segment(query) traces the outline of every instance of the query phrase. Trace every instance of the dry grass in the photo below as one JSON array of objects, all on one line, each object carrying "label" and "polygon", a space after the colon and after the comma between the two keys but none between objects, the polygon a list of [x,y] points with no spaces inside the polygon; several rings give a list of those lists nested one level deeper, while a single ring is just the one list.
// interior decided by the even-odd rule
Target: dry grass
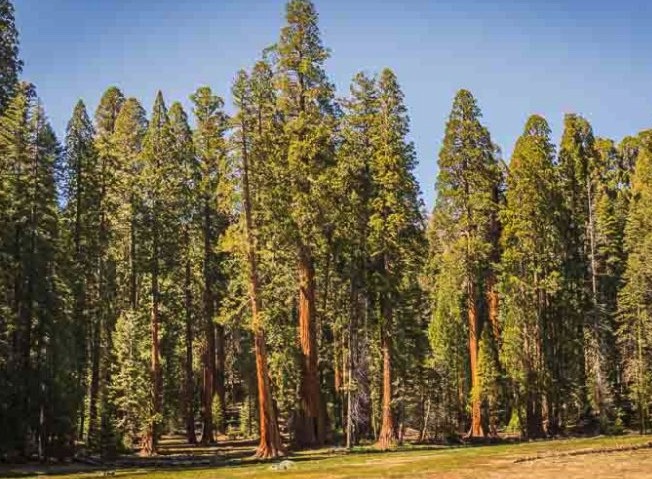
[{"label": "dry grass", "polygon": [[[210,455],[215,459],[215,466],[191,468],[178,467],[162,468],[118,469],[113,474],[120,479],[136,478],[141,479],[224,479],[281,477],[285,479],[332,478],[420,478],[453,479],[543,479],[553,478],[574,479],[578,478],[597,479],[652,479],[652,448],[635,449],[650,443],[651,438],[642,436],[623,436],[534,442],[530,443],[487,446],[446,448],[411,447],[385,453],[362,449],[348,454],[327,449],[298,453],[291,456],[292,465],[286,471],[275,470],[273,463],[257,463],[248,456],[237,458],[244,452],[250,452],[247,444],[234,445],[230,455],[227,448],[219,447],[215,450],[194,451],[204,458]],[[61,479],[82,479],[105,476],[103,470],[66,475],[57,475]],[[169,453],[186,454],[192,452],[181,447]],[[65,472],[51,470],[35,472]],[[518,462],[525,458],[531,459],[524,462]]]}]

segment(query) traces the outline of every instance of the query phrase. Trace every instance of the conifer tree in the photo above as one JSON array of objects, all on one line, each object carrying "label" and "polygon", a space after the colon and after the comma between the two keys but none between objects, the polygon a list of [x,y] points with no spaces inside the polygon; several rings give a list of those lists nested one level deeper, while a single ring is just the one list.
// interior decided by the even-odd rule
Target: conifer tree
[{"label": "conifer tree", "polygon": [[[594,138],[591,126],[585,119],[577,115],[570,114],[565,117],[563,134],[559,152],[560,187],[565,200],[567,215],[565,233],[565,301],[566,306],[564,323],[566,344],[561,356],[565,368],[566,396],[571,391],[577,391],[579,401],[568,409],[571,415],[570,421],[590,419],[600,406],[596,404],[596,399],[607,386],[604,374],[604,352],[601,347],[600,332],[603,328],[603,318],[600,314],[598,304],[598,270],[596,244],[596,202],[600,176]],[[578,365],[584,365],[583,370],[577,369]]]},{"label": "conifer tree", "polygon": [[120,310],[113,335],[112,355],[116,360],[111,372],[112,381],[110,386],[111,400],[115,407],[115,428],[121,437],[123,445],[130,447],[134,445],[140,435],[143,424],[148,420],[149,388],[149,364],[146,358],[148,318],[143,299],[142,282],[144,266],[144,248],[142,180],[142,164],[141,157],[143,142],[147,127],[144,109],[136,99],[130,97],[124,103],[116,119],[112,138],[118,170],[119,207],[116,223],[116,255],[118,303]]},{"label": "conifer tree", "polygon": [[[453,281],[453,296],[435,304],[435,321],[451,322],[467,330],[469,348],[468,355],[471,383],[471,425],[468,436],[482,436],[484,432],[481,415],[482,403],[478,358],[479,343],[485,323],[489,321],[488,294],[494,272],[492,262],[495,256],[496,244],[496,217],[499,205],[497,196],[502,180],[501,172],[495,157],[495,149],[488,131],[479,121],[480,111],[474,98],[468,90],[460,90],[455,98],[439,158],[438,194],[433,217],[435,236],[439,245],[437,249],[447,256],[441,262],[436,283]],[[459,311],[467,318],[461,325]],[[434,325],[434,329],[444,330],[444,325]]]},{"label": "conifer tree", "polygon": [[[84,407],[80,412],[79,436],[93,440],[97,427],[97,375],[93,376],[95,356],[94,348],[96,344],[94,340],[98,327],[97,321],[99,304],[97,272],[100,212],[99,194],[100,171],[98,167],[98,158],[94,143],[95,132],[84,103],[80,100],[73,111],[73,115],[68,124],[65,145],[65,201],[64,220],[68,235],[67,242],[71,263],[68,273],[73,295],[73,318],[78,327],[78,345],[76,350],[79,354],[77,375],[82,389],[88,388],[88,416]],[[90,375],[85,374],[90,366]],[[89,424],[84,423],[87,415]],[[85,384],[89,375],[89,384]]]},{"label": "conifer tree", "polygon": [[625,368],[625,379],[631,399],[635,406],[638,426],[642,434],[648,432],[650,427],[650,405],[652,401],[652,386],[650,344],[652,336],[652,299],[650,295],[652,280],[650,253],[652,249],[652,175],[652,155],[648,144],[640,149],[632,179],[632,198],[625,233],[625,249],[628,255],[624,276],[624,285],[618,297],[618,341]]},{"label": "conifer tree", "polygon": [[224,134],[227,127],[227,118],[222,109],[224,100],[214,94],[209,87],[200,87],[191,98],[194,104],[194,112],[197,122],[197,128],[194,135],[195,149],[199,159],[200,168],[199,187],[203,244],[203,309],[205,336],[203,383],[203,421],[202,444],[214,442],[214,427],[212,415],[213,398],[217,393],[223,417],[225,412],[224,365],[224,331],[223,326],[215,324],[218,282],[220,273],[220,256],[216,251],[218,242],[226,229],[227,225],[226,209],[224,204],[227,191],[227,160]]},{"label": "conifer tree", "polygon": [[98,304],[91,342],[91,384],[89,396],[89,437],[93,445],[106,449],[112,445],[111,434],[112,421],[108,393],[108,385],[111,380],[110,370],[112,343],[111,335],[115,325],[117,308],[116,299],[116,263],[114,247],[116,214],[119,206],[118,169],[112,140],[117,117],[124,101],[122,93],[115,87],[111,87],[103,95],[95,114],[95,147],[98,163],[98,213],[99,217],[97,254]]},{"label": "conifer tree", "polygon": [[333,138],[334,118],[332,112],[333,88],[327,79],[323,65],[330,54],[322,45],[318,24],[318,16],[314,6],[309,0],[289,0],[286,9],[287,26],[283,27],[277,47],[278,55],[277,73],[280,92],[278,100],[279,112],[285,119],[284,132],[287,160],[287,178],[291,196],[288,210],[292,223],[290,234],[295,245],[298,270],[299,312],[299,336],[302,354],[301,378],[299,398],[300,404],[295,426],[297,442],[305,447],[323,444],[326,437],[326,422],[320,389],[317,348],[315,259],[317,242],[321,232],[316,226],[320,224],[320,200],[323,195],[325,180],[333,160]]},{"label": "conifer tree", "polygon": [[550,139],[550,129],[545,119],[536,114],[528,119],[522,136],[518,139],[512,156],[507,184],[506,205],[501,215],[503,234],[501,240],[503,247],[501,268],[502,320],[503,327],[501,359],[511,380],[516,410],[524,435],[529,438],[541,437],[544,433],[544,404],[550,412],[555,379],[551,372],[556,360],[557,342],[561,340],[555,320],[558,293],[561,285],[561,265],[559,260],[562,243],[560,230],[561,198],[557,189],[558,183],[554,166],[554,147]]},{"label": "conifer tree", "polygon": [[143,165],[142,175],[144,191],[143,198],[147,230],[143,232],[147,243],[146,273],[149,279],[150,315],[150,336],[151,358],[150,368],[151,380],[151,401],[149,415],[141,441],[141,453],[147,455],[155,453],[162,417],[162,375],[160,345],[162,294],[161,287],[167,271],[165,262],[170,230],[169,208],[171,199],[169,194],[175,167],[171,157],[173,139],[171,134],[168,113],[161,92],[158,91],[147,131],[143,141],[142,161]]},{"label": "conifer tree", "polygon": [[370,207],[369,227],[371,259],[378,297],[382,358],[383,362],[382,401],[382,422],[377,445],[382,449],[388,449],[397,440],[394,415],[392,408],[392,375],[393,353],[392,338],[395,334],[395,328],[406,328],[398,320],[408,321],[404,308],[402,315],[396,314],[401,310],[400,305],[404,301],[405,283],[416,282],[416,275],[419,267],[422,227],[422,221],[418,196],[419,190],[413,171],[416,163],[413,146],[406,138],[409,126],[402,93],[394,73],[387,68],[381,73],[378,83],[378,110],[372,130],[372,141],[374,154],[369,165],[373,192]]},{"label": "conifer tree", "polygon": [[265,208],[264,200],[270,197],[269,182],[264,179],[268,161],[269,144],[271,136],[270,125],[273,121],[273,96],[271,80],[271,71],[265,62],[258,62],[250,78],[244,70],[238,73],[232,89],[233,98],[238,111],[233,119],[234,137],[240,163],[238,167],[241,184],[244,218],[244,240],[246,244],[246,265],[251,313],[251,327],[254,337],[254,349],[256,369],[258,405],[259,411],[260,441],[255,456],[262,458],[273,458],[284,454],[269,376],[267,346],[265,332],[266,326],[261,277],[259,266],[261,238],[270,227],[265,221],[265,214],[260,210]]},{"label": "conifer tree", "polygon": [[343,102],[344,114],[341,124],[342,143],[338,151],[338,163],[335,190],[339,199],[336,206],[339,216],[336,221],[335,240],[342,243],[346,260],[344,275],[348,280],[350,290],[348,314],[346,318],[347,357],[346,368],[346,438],[347,447],[352,447],[369,431],[370,417],[369,365],[370,305],[371,296],[369,246],[368,238],[371,194],[372,190],[370,167],[374,154],[371,138],[375,120],[378,116],[378,95],[375,79],[359,72],[352,81],[350,97]]},{"label": "conifer tree", "polygon": [[0,440],[0,449],[24,454],[35,449],[41,461],[47,457],[51,445],[74,433],[74,429],[56,422],[56,413],[68,414],[72,419],[79,397],[74,383],[66,379],[73,377],[66,368],[75,369],[75,363],[66,359],[74,357],[74,343],[71,339],[71,329],[64,316],[62,279],[57,266],[61,253],[58,233],[59,225],[56,184],[56,176],[59,165],[59,146],[32,85],[21,83],[0,120],[0,159],[2,172],[11,173],[2,179],[0,201],[8,206],[2,213],[3,234],[0,238],[3,268],[1,309],[2,313],[0,360],[0,377],[4,386],[0,395],[0,412],[3,434]]},{"label": "conifer tree", "polygon": [[13,3],[9,0],[0,0],[0,112],[3,112],[12,98],[16,88],[18,85],[19,75],[22,69],[22,62],[18,57],[18,48],[19,46],[18,33],[15,23]]},{"label": "conifer tree", "polygon": [[[178,217],[180,230],[177,272],[175,276],[183,287],[184,344],[185,350],[182,361],[183,367],[182,408],[187,439],[190,444],[196,443],[195,424],[193,353],[194,330],[196,326],[194,276],[198,273],[197,248],[197,238],[201,230],[196,224],[200,208],[197,204],[200,165],[194,151],[192,131],[188,123],[188,118],[180,103],[176,102],[171,107],[169,113],[173,141],[174,161],[178,169],[178,184],[174,190],[176,195],[174,202],[175,213]],[[170,395],[174,394],[177,379],[173,376],[168,378]]]}]

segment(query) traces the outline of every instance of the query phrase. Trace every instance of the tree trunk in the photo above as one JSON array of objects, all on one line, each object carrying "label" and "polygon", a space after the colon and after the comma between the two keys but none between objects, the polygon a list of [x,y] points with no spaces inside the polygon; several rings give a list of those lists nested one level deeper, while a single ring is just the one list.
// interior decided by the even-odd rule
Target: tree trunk
[{"label": "tree trunk", "polygon": [[222,435],[226,432],[226,403],[225,376],[226,360],[225,356],[226,344],[224,326],[218,323],[215,327],[216,346],[215,351],[216,356],[215,361],[215,376],[214,380],[215,388],[215,392],[220,401],[221,417],[221,422],[215,426]]},{"label": "tree trunk", "polygon": [[[150,455],[156,453],[156,448],[158,429],[158,422],[161,411],[161,392],[162,382],[160,360],[159,326],[160,318],[159,266],[159,248],[158,225],[155,218],[153,236],[153,259],[151,297],[151,374],[153,387],[152,410],[152,417],[144,437],[141,449],[141,454],[146,455]],[[154,217],[157,218],[158,212],[157,206],[154,207]]]},{"label": "tree trunk", "polygon": [[481,388],[479,370],[479,350],[480,326],[475,295],[475,287],[471,285],[467,302],[468,313],[469,346],[471,377],[471,426],[467,435],[469,438],[474,437],[480,437],[484,436],[481,413],[481,408],[482,400],[480,388]]},{"label": "tree trunk", "polygon": [[299,252],[299,335],[302,357],[299,412],[296,422],[296,442],[301,447],[317,447],[323,445],[325,440],[325,419],[322,413],[318,366],[315,315],[315,275],[313,259],[308,247],[302,246]]},{"label": "tree trunk", "polygon": [[96,317],[91,330],[91,348],[90,352],[91,358],[91,376],[89,394],[88,440],[89,445],[93,447],[97,447],[98,431],[98,403],[100,383],[100,334],[98,320]]},{"label": "tree trunk", "polygon": [[[185,420],[186,438],[189,444],[196,444],[197,440],[195,430],[194,390],[193,365],[193,347],[192,302],[191,275],[191,262],[187,257],[185,265],[184,290],[185,314],[185,357],[184,406]],[[186,226],[185,235],[187,244],[189,240],[187,228]]]},{"label": "tree trunk", "polygon": [[130,307],[134,312],[137,307],[138,298],[137,277],[136,265],[137,261],[136,256],[137,252],[136,239],[136,212],[135,195],[132,193],[130,197],[130,212],[131,216],[130,223],[129,259],[129,275],[130,289],[129,293]]},{"label": "tree trunk", "polygon": [[[255,456],[259,458],[274,458],[282,455],[285,453],[283,448],[272,398],[267,365],[267,356],[264,332],[262,328],[258,327],[254,334],[259,407],[260,427],[260,442],[256,452]],[[254,324],[260,322],[258,308],[255,306],[254,319]]]},{"label": "tree trunk", "polygon": [[392,410],[392,382],[391,359],[391,334],[390,330],[392,317],[391,306],[387,297],[382,297],[381,302],[383,321],[383,325],[381,333],[381,347],[383,362],[382,406],[382,423],[377,445],[379,449],[386,450],[395,446],[397,441],[396,432]]},{"label": "tree trunk", "polygon": [[491,273],[487,281],[487,288],[486,297],[488,312],[488,321],[492,331],[494,340],[498,341],[500,337],[499,312],[500,305],[499,302],[499,295],[496,286],[496,280],[495,275]]},{"label": "tree trunk", "polygon": [[204,222],[203,226],[204,248],[204,308],[204,323],[205,339],[203,359],[203,391],[202,395],[203,405],[202,409],[203,425],[201,442],[205,445],[215,443],[212,410],[212,404],[215,391],[215,328],[213,320],[214,314],[213,287],[212,254],[211,211],[207,198],[204,203]]},{"label": "tree trunk", "polygon": [[272,396],[267,364],[267,356],[264,329],[260,315],[262,307],[257,259],[257,249],[252,210],[253,210],[249,178],[249,169],[246,134],[246,129],[243,123],[242,135],[243,179],[245,217],[246,223],[246,234],[248,250],[249,276],[249,290],[252,312],[252,327],[254,334],[257,386],[259,410],[260,442],[255,455],[260,458],[274,458],[285,454],[282,443]]}]

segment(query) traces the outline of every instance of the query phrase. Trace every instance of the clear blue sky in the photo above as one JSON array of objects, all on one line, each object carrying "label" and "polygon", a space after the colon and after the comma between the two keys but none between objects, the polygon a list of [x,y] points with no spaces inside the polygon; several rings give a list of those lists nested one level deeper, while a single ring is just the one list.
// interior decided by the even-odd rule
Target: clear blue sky
[{"label": "clear blue sky", "polygon": [[[468,87],[478,100],[491,133],[507,159],[529,113],[540,113],[549,120],[557,143],[564,112],[580,112],[590,120],[596,134],[618,139],[652,125],[652,2],[641,0],[608,1],[604,0],[431,0],[316,0],[324,43],[333,52],[327,69],[341,96],[348,92],[348,82],[357,70],[376,71],[387,65],[395,70],[402,85],[411,117],[412,133],[420,162],[417,173],[427,205],[432,205],[437,155],[455,90]],[[225,98],[230,109],[229,86],[237,70],[252,65],[262,48],[276,41],[283,22],[284,0],[15,0],[25,78],[35,83],[56,131],[62,135],[77,98],[83,98],[92,113],[105,87],[116,84],[129,96],[138,97],[149,110],[157,88],[162,90],[169,104],[176,99],[188,104],[187,97],[197,86],[208,84]]]}]

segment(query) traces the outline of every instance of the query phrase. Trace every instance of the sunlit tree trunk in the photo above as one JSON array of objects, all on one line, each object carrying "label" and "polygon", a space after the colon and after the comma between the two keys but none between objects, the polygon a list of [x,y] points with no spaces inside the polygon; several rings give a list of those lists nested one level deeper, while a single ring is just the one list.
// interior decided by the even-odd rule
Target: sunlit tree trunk
[{"label": "sunlit tree trunk", "polygon": [[300,408],[297,423],[296,439],[299,446],[306,447],[312,447],[322,445],[325,440],[325,419],[322,413],[318,366],[315,315],[316,311],[315,294],[315,273],[312,255],[308,247],[304,245],[300,247],[299,258],[299,335],[302,357],[300,392]]},{"label": "sunlit tree trunk", "polygon": [[247,148],[246,128],[243,123],[242,140],[243,174],[244,206],[245,212],[247,247],[247,254],[249,266],[249,291],[252,310],[252,327],[254,335],[254,339],[258,396],[260,433],[260,441],[255,455],[260,458],[273,458],[283,455],[284,451],[282,443],[272,396],[267,363],[267,355],[264,330],[264,326],[260,316],[262,303],[260,293],[260,284],[257,261],[257,250],[255,238],[249,172],[249,160]]}]

